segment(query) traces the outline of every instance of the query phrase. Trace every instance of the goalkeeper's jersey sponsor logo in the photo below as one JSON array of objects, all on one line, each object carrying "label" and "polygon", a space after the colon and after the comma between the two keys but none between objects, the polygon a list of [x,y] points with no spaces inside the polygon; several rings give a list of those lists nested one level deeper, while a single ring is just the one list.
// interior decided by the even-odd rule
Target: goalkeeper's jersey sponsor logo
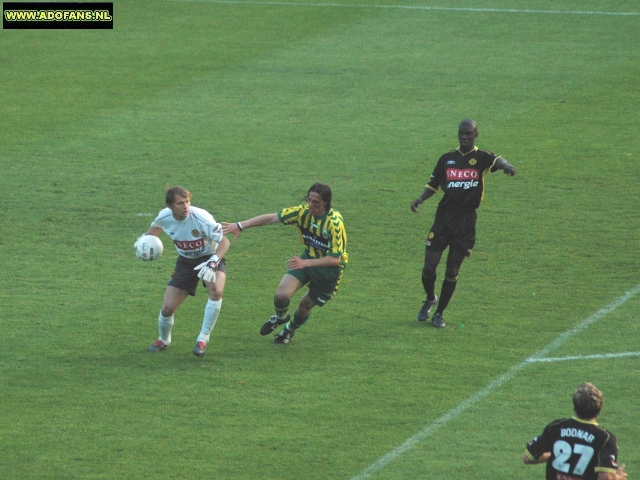
[{"label": "goalkeeper's jersey sponsor logo", "polygon": [[202,238],[199,239],[183,241],[185,240],[174,240],[174,243],[178,249],[187,251],[194,250],[198,250],[205,246],[205,240]]}]

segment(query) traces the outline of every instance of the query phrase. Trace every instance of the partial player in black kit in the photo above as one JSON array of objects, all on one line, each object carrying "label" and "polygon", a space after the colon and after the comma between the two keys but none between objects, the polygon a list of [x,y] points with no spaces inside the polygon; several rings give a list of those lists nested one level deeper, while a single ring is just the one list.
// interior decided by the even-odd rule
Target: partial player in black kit
[{"label": "partial player in black kit", "polygon": [[576,388],[573,398],[575,417],[556,420],[545,426],[542,434],[528,443],[522,459],[525,464],[537,464],[546,462],[546,480],[624,480],[628,477],[624,470],[624,465],[617,465],[618,451],[616,437],[597,423],[596,419],[602,409],[603,399],[602,393],[592,383],[582,383]]},{"label": "partial player in black kit", "polygon": [[[503,158],[491,152],[479,149],[475,145],[475,140],[479,135],[476,122],[471,119],[464,119],[459,125],[458,132],[459,148],[448,152],[441,156],[422,194],[411,203],[411,210],[415,213],[422,203],[440,190],[444,191],[444,197],[439,202],[434,221],[426,241],[425,258],[422,273],[422,283],[426,294],[426,298],[418,314],[418,321],[426,321],[433,307],[438,306],[431,322],[436,327],[445,327],[443,313],[455,291],[459,270],[465,258],[470,255],[476,241],[476,211],[482,200],[484,193],[484,180],[487,173],[502,170],[510,176],[516,175],[516,169]],[[435,293],[436,271],[443,252],[449,246],[445,275],[439,300]]]}]

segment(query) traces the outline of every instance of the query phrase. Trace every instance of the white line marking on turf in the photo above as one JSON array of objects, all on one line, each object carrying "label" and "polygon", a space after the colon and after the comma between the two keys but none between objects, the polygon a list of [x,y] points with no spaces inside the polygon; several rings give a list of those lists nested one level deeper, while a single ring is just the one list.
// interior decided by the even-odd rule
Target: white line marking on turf
[{"label": "white line marking on turf", "polygon": [[442,7],[429,6],[393,5],[371,5],[328,3],[277,2],[273,1],[256,2],[237,0],[173,0],[175,1],[240,5],[275,6],[290,6],[313,7],[354,8],[385,9],[400,9],[415,10],[438,11],[472,12],[489,13],[518,13],[533,14],[576,15],[595,15],[618,16],[639,16],[640,12],[617,12],[595,11],[572,11],[550,10],[512,9],[484,8]]},{"label": "white line marking on turf", "polygon": [[573,356],[559,357],[553,357],[533,359],[534,358],[526,360],[530,363],[542,363],[544,362],[551,363],[563,361],[577,360],[600,359],[611,359],[627,357],[633,357],[640,356],[640,352],[625,352],[623,353],[602,354],[584,355]]},{"label": "white line marking on turf", "polygon": [[521,370],[532,363],[543,361],[546,355],[557,348],[569,339],[587,328],[594,323],[624,304],[640,292],[640,283],[610,304],[584,320],[580,324],[558,336],[554,341],[535,354],[509,370],[504,374],[493,381],[484,388],[460,404],[408,439],[401,445],[381,457],[355,477],[350,480],[362,480],[368,478],[383,468],[389,463],[413,448],[417,444],[435,432],[469,408],[482,400],[503,384],[509,381]]}]

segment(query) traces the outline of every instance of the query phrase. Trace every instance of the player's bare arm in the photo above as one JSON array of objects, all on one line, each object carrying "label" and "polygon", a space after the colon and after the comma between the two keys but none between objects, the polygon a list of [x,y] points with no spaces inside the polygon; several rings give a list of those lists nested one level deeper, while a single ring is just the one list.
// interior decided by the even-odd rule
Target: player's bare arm
[{"label": "player's bare arm", "polygon": [[246,220],[240,222],[232,223],[221,222],[223,229],[223,233],[228,234],[234,234],[234,241],[246,227],[248,228],[273,224],[279,222],[278,215],[275,213],[271,214],[265,214]]},{"label": "player's bare arm", "polygon": [[291,270],[302,269],[308,267],[312,268],[327,267],[336,267],[340,265],[340,257],[336,257],[328,255],[324,257],[316,259],[303,259],[299,257],[292,255],[290,259],[286,263],[286,269]]},{"label": "player's bare arm", "polygon": [[146,232],[136,239],[133,246],[134,250],[136,250],[138,245],[138,243],[144,236],[149,235],[157,236],[158,238],[163,231],[162,228],[156,227],[150,227]]},{"label": "player's bare arm", "polygon": [[551,456],[551,452],[546,452],[541,455],[538,459],[533,459],[525,452],[523,455],[522,460],[524,464],[534,464],[545,463],[549,458]]},{"label": "player's bare arm", "polygon": [[504,173],[510,176],[514,176],[516,173],[516,169],[503,158],[498,156],[494,165],[497,169],[500,169],[504,171]]},{"label": "player's bare arm", "polygon": [[412,201],[411,205],[411,209],[413,212],[417,212],[417,210],[423,202],[432,196],[436,193],[435,191],[429,188],[425,188],[421,195],[413,201]]},{"label": "player's bare arm", "polygon": [[624,472],[625,464],[621,464],[618,468],[615,473],[603,472],[598,472],[598,480],[627,480],[627,474],[628,473]]},{"label": "player's bare arm", "polygon": [[220,242],[219,243],[215,253],[219,258],[223,258],[226,254],[228,251],[230,246],[230,242],[227,237],[223,236]]},{"label": "player's bare arm", "polygon": [[150,227],[145,234],[145,235],[149,235],[160,236],[160,235],[163,231],[162,228],[158,227]]}]

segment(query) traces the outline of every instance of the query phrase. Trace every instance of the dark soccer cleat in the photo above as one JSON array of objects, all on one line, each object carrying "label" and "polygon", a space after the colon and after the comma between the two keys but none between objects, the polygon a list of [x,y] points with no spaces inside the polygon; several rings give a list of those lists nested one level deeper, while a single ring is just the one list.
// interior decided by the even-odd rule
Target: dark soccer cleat
[{"label": "dark soccer cleat", "polygon": [[199,357],[203,357],[205,353],[207,345],[206,343],[201,341],[197,341],[193,350],[193,354]]},{"label": "dark soccer cleat", "polygon": [[425,321],[429,318],[429,314],[432,308],[436,305],[437,305],[438,300],[438,299],[437,295],[433,300],[424,300],[423,305],[418,314],[418,321]]},{"label": "dark soccer cleat", "polygon": [[268,321],[264,323],[260,330],[260,334],[264,336],[271,334],[278,326],[284,324],[290,320],[290,316],[288,313],[284,320],[280,320],[278,319],[277,315],[272,315]]},{"label": "dark soccer cleat", "polygon": [[443,319],[442,314],[436,312],[433,317],[432,319],[432,323],[434,327],[441,328],[445,327],[446,325]]},{"label": "dark soccer cleat", "polygon": [[148,351],[150,352],[154,352],[163,351],[167,349],[168,345],[164,344],[165,343],[161,341],[163,340],[158,339],[154,344],[149,347]]},{"label": "dark soccer cleat", "polygon": [[291,339],[294,335],[296,331],[291,331],[289,330],[285,327],[277,334],[273,341],[274,344],[288,344]]}]

